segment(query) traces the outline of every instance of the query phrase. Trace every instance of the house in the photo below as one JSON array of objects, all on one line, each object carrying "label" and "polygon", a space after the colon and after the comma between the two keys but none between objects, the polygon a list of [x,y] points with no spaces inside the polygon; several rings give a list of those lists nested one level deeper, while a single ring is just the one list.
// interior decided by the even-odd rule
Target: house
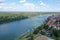
[{"label": "house", "polygon": [[51,17],[47,24],[49,27],[52,27],[56,29],[60,29],[60,15],[55,15]]}]

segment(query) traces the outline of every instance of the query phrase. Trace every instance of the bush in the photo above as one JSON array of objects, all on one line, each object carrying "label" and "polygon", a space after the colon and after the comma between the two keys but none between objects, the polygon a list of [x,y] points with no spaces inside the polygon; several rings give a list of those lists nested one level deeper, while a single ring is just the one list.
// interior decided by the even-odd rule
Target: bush
[{"label": "bush", "polygon": [[33,33],[34,34],[38,34],[39,30],[40,29],[35,29]]},{"label": "bush", "polygon": [[57,39],[58,37],[58,33],[56,29],[53,29],[52,31],[52,35],[54,35]]},{"label": "bush", "polygon": [[36,29],[41,30],[44,28],[41,26],[40,26]]},{"label": "bush", "polygon": [[46,30],[50,27],[48,25],[44,25],[44,29]]}]

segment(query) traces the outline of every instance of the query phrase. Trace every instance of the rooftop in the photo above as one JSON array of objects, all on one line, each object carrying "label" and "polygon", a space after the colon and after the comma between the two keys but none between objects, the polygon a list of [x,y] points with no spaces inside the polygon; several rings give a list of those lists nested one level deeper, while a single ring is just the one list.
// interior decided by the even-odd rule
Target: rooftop
[{"label": "rooftop", "polygon": [[48,21],[47,25],[51,27],[51,26],[55,28],[60,27],[60,15],[53,15],[55,16],[51,16],[49,21]]}]

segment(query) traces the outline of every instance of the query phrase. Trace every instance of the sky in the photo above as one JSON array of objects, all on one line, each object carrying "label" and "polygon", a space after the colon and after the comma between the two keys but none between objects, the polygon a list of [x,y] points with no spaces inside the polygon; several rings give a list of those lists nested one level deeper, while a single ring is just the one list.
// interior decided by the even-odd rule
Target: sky
[{"label": "sky", "polygon": [[60,0],[0,0],[0,11],[20,11],[25,12],[23,11],[27,12],[25,11],[30,12],[60,12]]}]

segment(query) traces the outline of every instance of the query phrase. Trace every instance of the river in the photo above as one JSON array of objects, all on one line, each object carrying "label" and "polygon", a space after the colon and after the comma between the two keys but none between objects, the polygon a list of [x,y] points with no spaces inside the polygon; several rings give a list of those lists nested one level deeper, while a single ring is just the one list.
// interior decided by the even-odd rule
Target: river
[{"label": "river", "polygon": [[44,16],[38,16],[26,19],[18,21],[8,23],[0,25],[0,40],[15,40],[19,37],[26,32],[31,31],[40,25],[44,23],[43,22],[49,17],[46,15],[42,15]]}]

